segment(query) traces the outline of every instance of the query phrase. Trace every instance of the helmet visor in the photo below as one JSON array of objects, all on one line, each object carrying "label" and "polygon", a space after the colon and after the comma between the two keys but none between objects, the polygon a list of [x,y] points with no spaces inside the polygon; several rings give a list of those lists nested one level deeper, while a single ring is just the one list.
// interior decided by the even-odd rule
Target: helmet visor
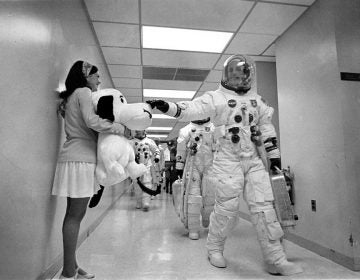
[{"label": "helmet visor", "polygon": [[240,55],[234,55],[224,62],[224,66],[222,78],[222,82],[226,88],[236,91],[246,91],[250,89],[252,85],[255,73],[255,64],[247,57]]}]

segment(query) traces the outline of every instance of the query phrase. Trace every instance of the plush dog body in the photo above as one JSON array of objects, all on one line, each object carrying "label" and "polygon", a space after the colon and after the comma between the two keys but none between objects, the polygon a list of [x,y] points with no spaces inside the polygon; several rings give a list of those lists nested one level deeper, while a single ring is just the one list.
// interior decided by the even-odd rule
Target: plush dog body
[{"label": "plush dog body", "polygon": [[[135,153],[130,141],[126,137],[108,133],[99,133],[98,141],[97,156],[96,177],[99,183],[104,186],[110,186],[119,183],[128,177],[135,179],[144,174],[147,170],[145,164],[139,164],[135,162]],[[146,103],[139,103],[127,104],[126,100],[120,91],[113,89],[102,89],[93,94],[93,102],[97,114],[102,118],[125,125],[128,128],[134,130],[143,130],[150,126],[152,122],[151,107]]]}]

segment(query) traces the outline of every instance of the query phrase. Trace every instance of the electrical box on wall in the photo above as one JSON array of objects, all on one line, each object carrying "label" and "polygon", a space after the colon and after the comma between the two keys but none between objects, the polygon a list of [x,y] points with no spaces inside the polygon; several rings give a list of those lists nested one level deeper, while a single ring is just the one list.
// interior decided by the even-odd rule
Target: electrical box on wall
[{"label": "electrical box on wall", "polygon": [[311,200],[311,210],[315,212],[316,212],[316,200]]},{"label": "electrical box on wall", "polygon": [[341,80],[352,81],[360,81],[360,73],[354,73],[346,72],[342,72],[340,73],[341,79]]}]

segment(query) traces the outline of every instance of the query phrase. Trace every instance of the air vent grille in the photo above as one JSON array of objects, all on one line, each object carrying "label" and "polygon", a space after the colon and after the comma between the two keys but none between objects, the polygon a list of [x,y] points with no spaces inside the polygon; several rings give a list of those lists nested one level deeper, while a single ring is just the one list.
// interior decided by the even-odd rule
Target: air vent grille
[{"label": "air vent grille", "polygon": [[175,68],[152,67],[147,66],[143,68],[143,79],[169,80],[186,81],[204,81],[209,74],[210,70],[197,69]]}]

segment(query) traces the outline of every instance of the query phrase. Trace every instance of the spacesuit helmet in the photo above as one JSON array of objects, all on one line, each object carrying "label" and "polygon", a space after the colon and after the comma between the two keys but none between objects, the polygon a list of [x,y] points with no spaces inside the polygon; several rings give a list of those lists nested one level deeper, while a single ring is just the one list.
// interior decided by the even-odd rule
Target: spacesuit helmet
[{"label": "spacesuit helmet", "polygon": [[226,60],[223,67],[221,85],[227,89],[234,91],[239,94],[243,94],[250,90],[255,78],[255,64],[252,59],[244,55],[233,55]]},{"label": "spacesuit helmet", "polygon": [[209,118],[198,120],[192,120],[191,123],[196,123],[194,124],[200,125],[204,124],[210,121],[210,117],[207,117]]},{"label": "spacesuit helmet", "polygon": [[142,139],[146,137],[146,133],[145,130],[135,130],[135,134],[134,137],[141,140]]}]

